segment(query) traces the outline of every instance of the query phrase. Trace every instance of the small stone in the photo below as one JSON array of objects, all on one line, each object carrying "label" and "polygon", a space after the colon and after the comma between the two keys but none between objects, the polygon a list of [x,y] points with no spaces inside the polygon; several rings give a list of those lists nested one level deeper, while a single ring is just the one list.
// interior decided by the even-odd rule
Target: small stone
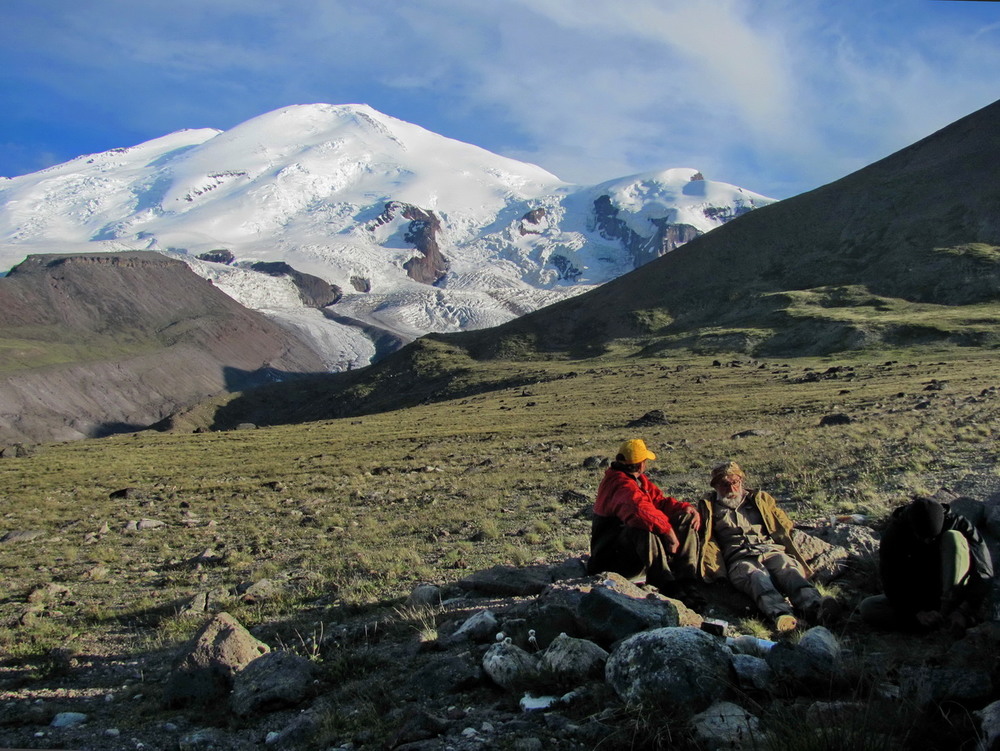
[{"label": "small stone", "polygon": [[86,722],[88,718],[86,714],[75,712],[61,712],[54,717],[50,724],[51,727],[61,728],[72,727]]}]

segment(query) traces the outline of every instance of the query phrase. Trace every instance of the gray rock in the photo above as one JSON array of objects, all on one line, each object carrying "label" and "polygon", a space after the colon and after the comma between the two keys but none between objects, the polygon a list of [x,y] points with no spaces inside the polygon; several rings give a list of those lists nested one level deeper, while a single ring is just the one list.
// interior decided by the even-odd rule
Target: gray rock
[{"label": "gray rock", "polygon": [[560,634],[549,645],[542,654],[540,660],[540,668],[561,683],[579,684],[591,678],[603,676],[605,665],[609,656],[608,652],[593,642]]},{"label": "gray rock", "polygon": [[944,498],[940,501],[949,505],[951,511],[966,518],[974,525],[978,527],[983,527],[986,523],[988,510],[986,504],[980,500],[965,496],[959,496],[950,498]]},{"label": "gray rock", "polygon": [[232,693],[230,697],[230,707],[235,714],[244,717],[258,711],[268,711],[298,705],[308,696],[315,671],[313,663],[302,657],[286,651],[276,651],[265,654],[251,662],[234,676]]},{"label": "gray rock", "polygon": [[537,658],[529,654],[519,647],[505,640],[491,646],[484,655],[482,665],[485,672],[497,685],[509,690],[513,690],[532,685],[537,682],[539,675]]},{"label": "gray rock", "polygon": [[831,684],[839,681],[843,676],[839,644],[831,632],[823,627],[815,627],[806,632],[797,644],[786,642],[780,642],[767,652],[764,658],[773,671],[777,682],[808,695],[812,692],[828,689]]},{"label": "gray rock", "polygon": [[840,659],[841,649],[839,642],[834,634],[828,629],[822,626],[816,626],[806,631],[798,642],[798,648],[814,657],[818,660],[825,661],[832,665]]},{"label": "gray rock", "polygon": [[584,562],[581,558],[571,558],[550,568],[550,579],[554,582],[578,579],[586,576],[586,566]]},{"label": "gray rock", "polygon": [[585,633],[592,634],[600,642],[609,644],[646,630],[678,626],[680,622],[677,606],[665,598],[637,599],[617,590],[602,586],[596,587],[581,599],[579,616]]},{"label": "gray rock", "polygon": [[942,668],[922,666],[905,666],[899,672],[901,693],[904,697],[914,702],[917,706],[924,707],[946,701],[952,701],[974,703],[988,700],[992,694],[992,682],[989,670],[969,668]]},{"label": "gray rock", "polygon": [[725,749],[748,749],[755,748],[760,737],[760,722],[758,718],[740,706],[731,702],[722,701],[714,704],[704,711],[691,717],[691,724],[700,747],[709,751]]},{"label": "gray rock", "polygon": [[224,743],[226,739],[226,735],[224,731],[218,728],[202,728],[185,734],[178,740],[178,748],[182,751],[194,751],[197,749],[211,749]]},{"label": "gray rock", "polygon": [[500,630],[500,625],[494,613],[489,610],[484,610],[475,614],[465,621],[454,633],[453,638],[458,639],[466,639],[477,642],[492,642]]},{"label": "gray rock", "polygon": [[815,573],[815,578],[821,582],[828,582],[834,579],[842,572],[844,564],[848,557],[848,553],[846,549],[833,545],[813,535],[808,534],[800,529],[792,528],[792,538],[801,553],[810,567]]},{"label": "gray rock", "polygon": [[980,751],[987,751],[998,747],[998,743],[1000,743],[1000,701],[995,701],[982,709],[973,713],[975,717],[979,720],[981,732]]},{"label": "gray rock", "polygon": [[407,604],[411,606],[424,607],[439,606],[442,601],[442,592],[440,587],[436,585],[424,583],[416,586],[411,592],[407,599]]},{"label": "gray rock", "polygon": [[488,595],[511,596],[526,596],[539,595],[552,581],[549,567],[539,566],[524,568],[505,566],[498,566],[490,569],[476,572],[457,583],[462,589],[472,590]]},{"label": "gray rock", "polygon": [[724,696],[728,686],[732,685],[730,652],[722,641],[698,629],[690,627],[656,629],[636,634],[622,642],[611,655],[606,665],[606,679],[622,700],[657,707],[667,711],[693,713],[704,709]]},{"label": "gray rock", "polygon": [[773,431],[762,429],[747,429],[749,430],[742,431],[732,435],[731,440],[738,440],[753,437],[763,437],[773,435]]},{"label": "gray rock", "polygon": [[444,695],[472,688],[483,682],[483,671],[480,661],[469,652],[462,652],[458,654],[448,653],[433,656],[418,670],[412,672],[408,681],[415,694],[423,697]]},{"label": "gray rock", "polygon": [[814,727],[846,727],[857,725],[859,717],[864,718],[869,711],[868,706],[859,702],[837,701],[817,701],[810,705],[806,711],[805,717],[807,725]]},{"label": "gray rock", "polygon": [[527,603],[522,607],[512,609],[502,620],[501,627],[504,634],[512,638],[513,642],[522,648],[536,650],[546,648],[561,632],[576,636],[580,634],[579,620],[576,612],[570,609],[569,601],[539,600]]},{"label": "gray rock", "polygon": [[445,720],[421,709],[413,708],[406,713],[386,747],[394,749],[410,744],[439,737],[447,730],[448,725]]},{"label": "gray rock", "polygon": [[50,726],[57,728],[64,728],[73,727],[84,723],[89,719],[87,714],[76,712],[59,712],[51,721]]},{"label": "gray rock", "polygon": [[7,543],[26,542],[34,540],[44,535],[44,530],[18,530],[8,532],[0,538],[0,543]]},{"label": "gray rock", "polygon": [[286,587],[282,584],[269,579],[262,579],[257,581],[249,583],[243,583],[237,587],[237,592],[243,602],[255,603],[278,599],[284,595]]},{"label": "gray rock", "polygon": [[771,691],[774,685],[774,673],[764,658],[748,654],[734,654],[732,658],[732,665],[736,674],[737,684],[740,688],[746,690]]},{"label": "gray rock", "polygon": [[227,613],[218,613],[195,636],[177,661],[167,680],[163,693],[163,701],[166,707],[182,706],[188,704],[207,704],[225,697],[231,689],[233,677],[239,670],[270,651],[269,647],[252,636],[237,620]]},{"label": "gray rock", "polygon": [[824,415],[819,422],[819,426],[823,427],[830,426],[846,425],[854,422],[854,419],[848,415],[843,413],[834,413],[832,414]]}]

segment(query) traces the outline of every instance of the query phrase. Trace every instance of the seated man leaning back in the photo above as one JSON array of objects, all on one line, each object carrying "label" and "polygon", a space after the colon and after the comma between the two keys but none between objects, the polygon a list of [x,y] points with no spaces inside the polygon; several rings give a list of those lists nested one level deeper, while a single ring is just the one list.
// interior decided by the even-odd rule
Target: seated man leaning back
[{"label": "seated man leaning back", "polygon": [[614,461],[607,470],[599,486],[595,503],[591,537],[591,555],[586,568],[590,574],[608,571],[631,577],[645,573],[646,581],[666,595],[679,598],[690,593],[690,588],[697,576],[698,554],[698,532],[701,524],[700,515],[694,506],[666,495],[645,474],[646,462],[656,458],[641,439],[631,439],[622,444]]},{"label": "seated man leaning back", "polygon": [[728,461],[712,469],[710,484],[714,491],[705,496],[699,506],[703,520],[701,574],[708,580],[725,575],[733,586],[753,599],[758,609],[773,622],[778,631],[789,631],[799,626],[795,612],[813,622],[830,622],[839,615],[840,605],[833,597],[823,597],[809,580],[812,573],[791,537],[793,523],[778,506],[775,499],[764,491],[744,488],[745,474],[736,462]]}]

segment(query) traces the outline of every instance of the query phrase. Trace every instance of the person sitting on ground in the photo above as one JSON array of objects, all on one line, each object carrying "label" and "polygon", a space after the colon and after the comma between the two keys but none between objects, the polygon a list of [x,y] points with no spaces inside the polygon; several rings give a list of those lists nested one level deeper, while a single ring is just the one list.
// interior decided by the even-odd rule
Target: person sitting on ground
[{"label": "person sitting on ground", "polygon": [[866,598],[860,605],[861,616],[868,624],[883,628],[929,630],[945,626],[959,632],[975,623],[994,574],[990,553],[980,533],[968,519],[951,511],[948,506],[927,498],[918,497],[894,510],[882,534],[879,550],[879,571],[884,594]]},{"label": "person sitting on ground", "polygon": [[752,598],[758,609],[771,620],[779,632],[791,631],[799,626],[795,611],[810,622],[829,623],[839,615],[839,604],[833,597],[823,597],[810,581],[812,573],[791,535],[793,524],[771,495],[761,490],[749,490],[744,487],[746,475],[736,462],[729,461],[715,467],[711,473],[710,485],[714,489],[698,503],[702,518],[702,557],[699,565],[701,576],[710,580],[725,575],[735,588]]},{"label": "person sitting on ground", "polygon": [[631,439],[622,444],[615,460],[607,470],[599,486],[595,503],[591,539],[591,553],[587,566],[589,575],[609,571],[631,578],[645,573],[646,581],[666,595],[683,599],[696,599],[691,588],[697,576],[699,513],[693,505],[666,495],[645,473],[646,462],[657,459],[641,439]]}]

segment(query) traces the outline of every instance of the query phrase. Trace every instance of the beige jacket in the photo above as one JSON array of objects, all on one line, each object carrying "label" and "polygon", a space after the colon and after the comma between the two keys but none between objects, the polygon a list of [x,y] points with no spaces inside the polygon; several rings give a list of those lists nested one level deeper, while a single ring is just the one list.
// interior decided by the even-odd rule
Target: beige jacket
[{"label": "beige jacket", "polygon": [[[778,508],[776,500],[767,492],[758,490],[747,490],[750,501],[755,504],[760,513],[767,531],[773,541],[785,549],[786,553],[801,563],[807,577],[811,578],[813,573],[791,537],[793,523],[784,511]],[[712,513],[713,506],[711,502],[716,497],[713,491],[698,501],[698,508],[702,521],[700,533],[701,539],[698,569],[701,578],[707,581],[725,578],[726,570],[721,550],[717,542],[712,539],[713,518]]]}]

